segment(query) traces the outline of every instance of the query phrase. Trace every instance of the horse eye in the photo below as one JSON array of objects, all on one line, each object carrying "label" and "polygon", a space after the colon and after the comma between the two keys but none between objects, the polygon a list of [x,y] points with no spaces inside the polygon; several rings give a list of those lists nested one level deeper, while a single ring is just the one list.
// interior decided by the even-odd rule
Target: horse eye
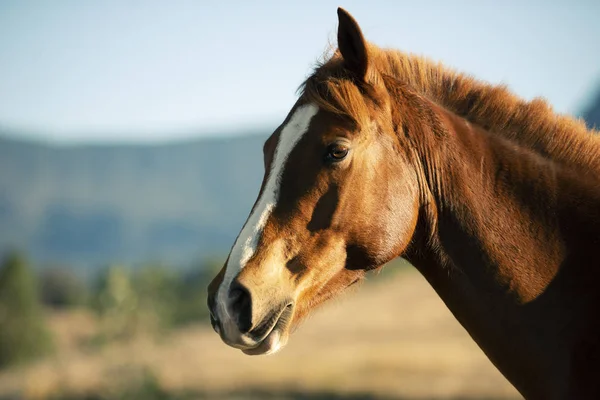
[{"label": "horse eye", "polygon": [[327,152],[326,159],[329,161],[340,161],[344,159],[347,155],[349,151],[348,147],[344,146],[340,144],[333,144],[328,147]]}]

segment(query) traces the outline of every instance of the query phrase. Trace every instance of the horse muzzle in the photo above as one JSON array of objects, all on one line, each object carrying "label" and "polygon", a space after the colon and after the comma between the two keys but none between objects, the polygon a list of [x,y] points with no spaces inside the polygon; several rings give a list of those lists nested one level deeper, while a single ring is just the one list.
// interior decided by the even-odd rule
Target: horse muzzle
[{"label": "horse muzzle", "polygon": [[216,293],[208,296],[211,325],[226,345],[242,350],[246,354],[251,355],[272,354],[278,351],[287,343],[289,327],[294,313],[294,303],[290,301],[279,302],[273,305],[269,302],[259,307],[253,299],[250,291],[235,279],[230,286],[229,292],[223,302]]}]

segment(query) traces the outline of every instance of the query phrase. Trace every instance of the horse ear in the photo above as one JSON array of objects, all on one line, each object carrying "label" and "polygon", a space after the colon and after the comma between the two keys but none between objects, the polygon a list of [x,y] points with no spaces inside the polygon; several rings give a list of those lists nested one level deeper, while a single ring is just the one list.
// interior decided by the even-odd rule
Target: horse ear
[{"label": "horse ear", "polygon": [[355,19],[345,10],[340,7],[337,11],[339,23],[337,36],[338,40],[338,47],[344,60],[346,68],[356,74],[359,79],[364,80],[366,76],[368,67],[368,59],[366,42],[359,26]]}]

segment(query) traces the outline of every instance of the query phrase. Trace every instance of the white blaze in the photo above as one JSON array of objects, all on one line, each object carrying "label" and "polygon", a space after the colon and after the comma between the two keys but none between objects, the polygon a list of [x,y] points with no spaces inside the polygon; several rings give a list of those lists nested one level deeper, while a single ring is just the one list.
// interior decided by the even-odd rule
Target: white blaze
[{"label": "white blaze", "polygon": [[230,283],[246,264],[254,254],[267,221],[278,200],[281,178],[287,158],[297,143],[308,129],[310,122],[318,110],[317,106],[309,104],[299,107],[294,113],[288,122],[281,130],[266,184],[254,209],[247,220],[232,249],[226,268],[224,277],[219,289],[217,299],[219,317],[223,323],[230,324],[227,306],[227,300]]}]

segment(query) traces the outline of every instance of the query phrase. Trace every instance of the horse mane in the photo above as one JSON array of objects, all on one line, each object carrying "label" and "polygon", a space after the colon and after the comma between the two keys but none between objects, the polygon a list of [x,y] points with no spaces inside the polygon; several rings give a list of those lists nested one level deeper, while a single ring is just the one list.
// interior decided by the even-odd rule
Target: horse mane
[{"label": "horse mane", "polygon": [[390,49],[383,49],[368,43],[369,68],[365,85],[358,81],[343,67],[343,60],[338,50],[316,66],[313,73],[303,84],[300,89],[305,98],[326,110],[349,117],[362,126],[369,119],[369,102],[378,102],[378,88],[382,87],[383,76],[391,77],[403,84],[408,85],[416,92],[464,119],[479,126],[493,134],[498,135],[567,167],[573,167],[595,177],[600,169],[600,136],[597,131],[587,129],[585,123],[570,116],[557,114],[541,97],[528,102],[510,92],[506,86],[490,84],[458,72],[428,58]]}]

